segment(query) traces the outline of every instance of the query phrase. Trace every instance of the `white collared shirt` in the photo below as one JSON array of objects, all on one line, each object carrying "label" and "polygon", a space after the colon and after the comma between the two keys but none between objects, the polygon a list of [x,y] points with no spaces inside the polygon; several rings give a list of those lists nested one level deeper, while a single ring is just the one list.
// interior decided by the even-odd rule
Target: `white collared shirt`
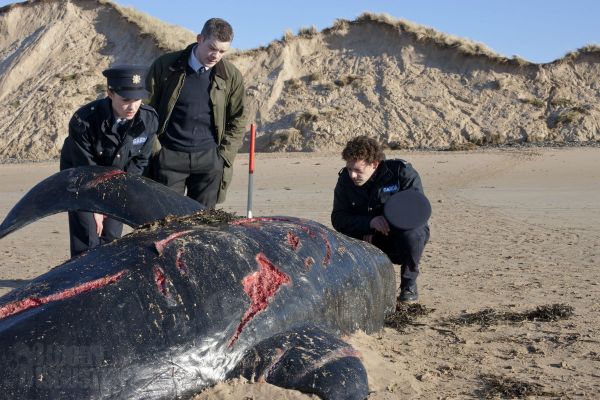
[{"label": "white collared shirt", "polygon": [[115,120],[112,127],[112,132],[116,134],[119,134],[118,129],[121,125],[126,124],[128,120],[125,118],[119,118],[115,117]]},{"label": "white collared shirt", "polygon": [[[188,61],[188,65],[197,73],[199,72],[200,68],[204,66],[197,58],[195,54],[198,45],[196,44],[193,48],[189,58]],[[209,68],[205,67],[205,71],[209,71]]]}]

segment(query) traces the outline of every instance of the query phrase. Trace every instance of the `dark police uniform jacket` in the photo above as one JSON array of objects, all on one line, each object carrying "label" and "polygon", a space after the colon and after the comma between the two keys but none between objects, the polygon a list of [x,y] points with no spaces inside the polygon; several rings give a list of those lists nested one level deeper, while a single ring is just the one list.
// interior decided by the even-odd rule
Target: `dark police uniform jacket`
[{"label": "dark police uniform jacket", "polygon": [[110,98],[107,97],[87,104],[78,110],[73,116],[69,124],[69,134],[65,141],[61,151],[60,170],[74,167],[90,165],[113,166],[135,175],[142,175],[149,162],[158,127],[158,117],[154,109],[146,105],[142,105],[132,120],[126,122],[117,129],[117,133],[113,132],[114,117]]},{"label": "dark police uniform jacket", "polygon": [[418,173],[410,164],[403,160],[395,159],[382,161],[370,179],[362,186],[356,186],[351,179],[346,167],[340,171],[338,181],[335,187],[333,209],[331,216],[332,225],[338,231],[354,238],[362,239],[364,235],[375,233],[370,226],[370,221],[375,217],[383,214],[383,207],[388,198],[396,192],[406,190],[416,190],[423,193],[422,183]]}]

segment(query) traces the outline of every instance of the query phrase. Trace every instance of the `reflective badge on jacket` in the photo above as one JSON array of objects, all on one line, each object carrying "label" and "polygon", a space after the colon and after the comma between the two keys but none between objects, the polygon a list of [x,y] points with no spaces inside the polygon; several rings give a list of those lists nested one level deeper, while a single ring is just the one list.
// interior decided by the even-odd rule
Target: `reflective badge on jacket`
[{"label": "reflective badge on jacket", "polygon": [[138,138],[133,138],[133,140],[132,142],[134,146],[138,145],[142,145],[143,144],[147,141],[147,137],[136,137]]},{"label": "reflective badge on jacket", "polygon": [[399,191],[399,185],[397,184],[393,184],[393,185],[381,187],[378,192],[379,201],[382,205],[386,203],[389,198],[394,194]]},{"label": "reflective badge on jacket", "polygon": [[399,190],[399,186],[396,184],[393,185],[384,187],[381,189],[382,193],[394,193],[398,191]]}]

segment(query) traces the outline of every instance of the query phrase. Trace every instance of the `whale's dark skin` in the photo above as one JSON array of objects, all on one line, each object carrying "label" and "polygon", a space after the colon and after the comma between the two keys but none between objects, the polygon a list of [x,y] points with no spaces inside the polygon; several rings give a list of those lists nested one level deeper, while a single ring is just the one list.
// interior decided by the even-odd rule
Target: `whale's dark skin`
[{"label": "whale's dark skin", "polygon": [[[326,399],[361,399],[368,396],[367,375],[356,351],[337,337],[361,329],[368,333],[382,329],[384,316],[395,304],[395,280],[392,264],[382,252],[366,243],[343,236],[313,221],[287,217],[239,219],[220,211],[202,211],[186,216],[168,216],[170,209],[184,215],[186,208],[200,208],[175,192],[165,191],[141,178],[115,173],[109,177],[105,168],[85,167],[55,174],[41,190],[56,190],[58,183],[78,193],[76,201],[67,196],[68,210],[99,211],[135,226],[147,223],[123,238],[80,255],[0,298],[0,393],[7,398],[34,399],[160,399],[186,398],[217,381],[241,375],[318,395]],[[0,226],[0,235],[64,207],[33,189]],[[102,199],[123,199],[124,190],[128,194],[125,206],[103,205]],[[158,191],[156,209],[142,211],[153,206],[152,193]],[[34,206],[35,212],[19,214],[19,210]]]},{"label": "whale's dark skin", "polygon": [[0,226],[0,238],[42,217],[61,212],[75,210],[83,210],[93,212],[103,212],[130,226],[136,227],[163,218],[167,215],[179,216],[188,215],[204,208],[201,204],[191,199],[180,196],[175,200],[171,189],[153,181],[133,176],[114,168],[98,166],[67,169],[46,179],[38,184],[31,190],[13,207]]}]

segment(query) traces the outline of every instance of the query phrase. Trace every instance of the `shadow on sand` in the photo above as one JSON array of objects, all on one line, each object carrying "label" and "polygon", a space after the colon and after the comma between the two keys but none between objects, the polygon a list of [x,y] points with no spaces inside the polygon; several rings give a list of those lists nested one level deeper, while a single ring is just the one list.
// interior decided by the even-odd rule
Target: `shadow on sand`
[{"label": "shadow on sand", "polygon": [[12,289],[23,286],[31,282],[31,280],[25,279],[14,279],[12,280],[0,280],[0,288],[8,288]]}]

